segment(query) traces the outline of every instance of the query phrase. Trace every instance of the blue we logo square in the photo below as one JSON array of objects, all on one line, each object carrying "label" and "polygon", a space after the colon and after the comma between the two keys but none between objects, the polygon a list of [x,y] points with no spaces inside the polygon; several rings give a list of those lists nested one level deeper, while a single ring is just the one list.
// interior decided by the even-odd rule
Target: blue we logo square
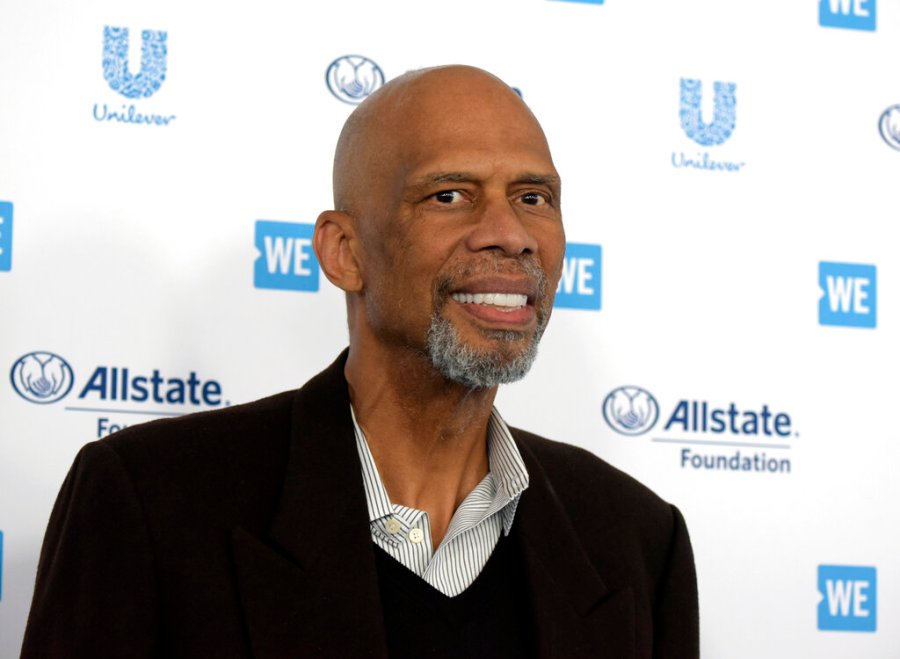
[{"label": "blue we logo square", "polygon": [[0,271],[10,271],[12,263],[12,241],[13,219],[13,203],[0,200]]},{"label": "blue we logo square", "polygon": [[875,328],[877,321],[877,292],[876,269],[874,265],[853,264],[830,262],[819,262],[819,285],[822,293],[819,302],[819,324],[826,325],[868,328]]},{"label": "blue we logo square", "polygon": [[282,290],[319,291],[319,267],[312,245],[314,224],[307,224],[259,220],[255,226],[255,246],[259,253],[254,265],[254,286],[257,288]]},{"label": "blue we logo square", "polygon": [[572,243],[567,243],[561,276],[555,297],[555,306],[579,309],[601,310],[601,279],[602,249],[600,245]]},{"label": "blue we logo square", "polygon": [[821,26],[868,31],[876,31],[876,0],[819,0],[819,22]]},{"label": "blue we logo square", "polygon": [[877,627],[877,572],[875,567],[820,565],[818,569],[818,591],[821,597],[818,607],[818,630],[830,631],[875,632]]}]

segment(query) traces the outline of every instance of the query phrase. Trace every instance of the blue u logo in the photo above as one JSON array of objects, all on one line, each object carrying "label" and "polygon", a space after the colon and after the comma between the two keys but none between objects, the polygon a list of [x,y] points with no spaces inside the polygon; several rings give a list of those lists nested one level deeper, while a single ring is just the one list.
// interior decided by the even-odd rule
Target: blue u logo
[{"label": "blue u logo", "polygon": [[167,48],[166,43],[167,35],[165,31],[142,30],[142,51],[140,72],[134,75],[129,71],[128,53],[129,39],[129,28],[123,28],[104,26],[103,66],[104,76],[112,89],[128,98],[145,98],[154,94],[165,80]]},{"label": "blue u logo", "polygon": [[703,122],[701,110],[702,84],[700,80],[680,79],[680,114],[681,124],[687,136],[702,146],[710,146],[722,144],[730,137],[735,127],[736,83],[715,81],[714,86],[714,115],[712,123],[707,124]]}]

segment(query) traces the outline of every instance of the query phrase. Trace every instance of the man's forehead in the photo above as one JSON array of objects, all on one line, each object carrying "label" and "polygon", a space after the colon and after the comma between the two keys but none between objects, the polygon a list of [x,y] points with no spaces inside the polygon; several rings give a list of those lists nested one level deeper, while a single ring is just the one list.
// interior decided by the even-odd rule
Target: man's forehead
[{"label": "man's forehead", "polygon": [[480,124],[474,121],[469,126],[456,130],[437,126],[412,128],[392,137],[395,141],[385,149],[394,151],[405,178],[419,182],[440,177],[443,181],[483,179],[499,173],[506,179],[520,179],[556,176],[556,172],[549,149],[539,128],[526,125],[517,128],[511,123],[500,125],[490,122]]},{"label": "man's forehead", "polygon": [[493,75],[473,67],[452,66],[413,72],[392,81],[370,96],[348,119],[335,154],[335,196],[338,207],[354,207],[362,182],[381,181],[392,186],[433,173],[461,172],[478,173],[493,166],[508,178],[512,169],[544,177],[556,174],[544,134],[536,119],[515,91]]},{"label": "man's forehead", "polygon": [[454,105],[447,104],[430,112],[419,112],[398,123],[395,130],[384,133],[384,148],[400,156],[408,172],[415,172],[417,177],[454,172],[480,173],[490,169],[515,169],[545,175],[553,172],[552,158],[542,130],[530,114],[518,107],[479,107],[464,103]]}]

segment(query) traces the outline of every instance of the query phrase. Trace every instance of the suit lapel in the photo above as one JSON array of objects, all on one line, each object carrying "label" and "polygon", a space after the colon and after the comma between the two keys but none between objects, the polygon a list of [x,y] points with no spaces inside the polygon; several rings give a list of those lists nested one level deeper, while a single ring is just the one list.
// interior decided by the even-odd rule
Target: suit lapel
[{"label": "suit lapel", "polygon": [[521,544],[531,597],[538,657],[589,657],[606,656],[626,659],[636,655],[634,594],[629,587],[612,592],[588,557],[578,538],[567,513],[540,463],[519,438],[515,437],[529,473],[529,485],[518,506],[513,530]]},{"label": "suit lapel", "polygon": [[[243,607],[254,656],[259,659],[308,654],[324,657],[387,657],[373,548],[367,522],[366,506],[349,409],[349,398],[343,372],[346,354],[304,386],[293,399],[292,436],[282,496],[267,538],[261,539],[239,528],[231,534]],[[626,659],[635,655],[634,595],[629,588],[611,592],[584,550],[564,508],[536,457],[514,432],[531,479],[518,507],[513,532],[522,549],[534,614],[537,654],[541,657],[597,657],[598,650],[606,656]]]},{"label": "suit lapel", "polygon": [[367,521],[366,506],[349,409],[349,399],[343,373],[346,352],[335,363],[304,386],[293,401],[291,443],[281,499],[267,540],[258,539],[240,528],[233,531],[232,542],[246,621],[254,655],[258,659],[309,654],[324,657],[386,657],[383,623],[372,544]]}]

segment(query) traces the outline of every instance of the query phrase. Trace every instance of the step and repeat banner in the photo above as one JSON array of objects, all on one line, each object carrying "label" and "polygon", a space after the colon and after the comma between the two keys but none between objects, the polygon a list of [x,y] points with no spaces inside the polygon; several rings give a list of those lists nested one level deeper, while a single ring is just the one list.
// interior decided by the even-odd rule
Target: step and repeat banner
[{"label": "step and repeat banner", "polygon": [[340,127],[355,105],[387,81],[411,69],[447,63],[473,64],[492,71],[518,90],[545,127],[564,186],[567,255],[553,318],[530,377],[501,391],[497,405],[510,423],[586,448],[633,475],[683,510],[693,538],[698,570],[703,655],[717,658],[900,657],[900,433],[896,419],[900,366],[898,234],[900,175],[900,0],[837,0],[755,3],[715,0],[495,0],[343,2],[85,2],[5,0],[0,12],[0,657],[16,657],[29,607],[40,546],[53,500],[75,454],[84,443],[151,419],[228,406],[299,386],[333,359],[347,342],[343,297],[321,274],[310,244],[315,217],[331,205],[331,158]]}]

